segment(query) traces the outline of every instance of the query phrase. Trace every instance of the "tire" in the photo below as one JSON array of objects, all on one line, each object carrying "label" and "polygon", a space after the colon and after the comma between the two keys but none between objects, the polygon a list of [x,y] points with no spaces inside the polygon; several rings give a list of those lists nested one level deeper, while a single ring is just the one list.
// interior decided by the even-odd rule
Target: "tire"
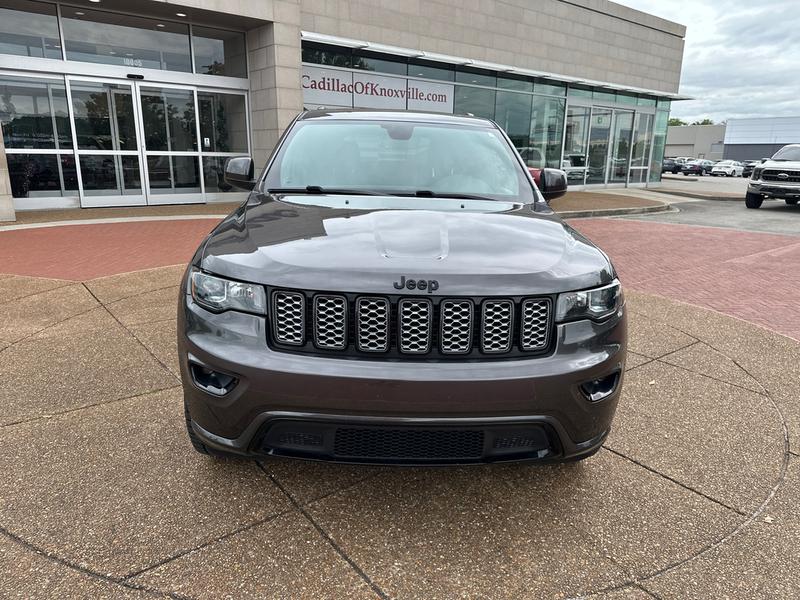
[{"label": "tire", "polygon": [[791,199],[785,199],[786,204],[789,205],[797,205],[800,200],[795,198]]},{"label": "tire", "polygon": [[746,193],[745,204],[748,209],[756,209],[760,208],[763,202],[763,198],[760,194]]}]

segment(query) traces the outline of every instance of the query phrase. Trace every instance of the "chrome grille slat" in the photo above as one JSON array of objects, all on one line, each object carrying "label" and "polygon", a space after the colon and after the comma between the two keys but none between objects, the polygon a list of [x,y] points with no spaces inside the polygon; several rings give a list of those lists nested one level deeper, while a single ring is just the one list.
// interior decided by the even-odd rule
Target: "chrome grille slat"
[{"label": "chrome grille slat", "polygon": [[522,302],[521,317],[520,346],[522,350],[529,351],[541,350],[547,347],[549,339],[549,323],[550,303],[549,299],[529,299]]},{"label": "chrome grille slat", "polygon": [[443,354],[466,354],[471,350],[473,333],[473,314],[474,310],[472,300],[444,300],[440,305],[440,349]]},{"label": "chrome grille slat", "polygon": [[432,333],[432,302],[427,299],[402,299],[398,305],[398,328],[399,344],[401,352],[409,354],[424,354],[430,350]]},{"label": "chrome grille slat", "polygon": [[389,335],[390,308],[388,300],[380,297],[362,297],[357,299],[356,308],[357,338],[357,349],[363,352],[385,352],[389,350],[390,333]]},{"label": "chrome grille slat", "polygon": [[347,300],[344,296],[332,295],[315,295],[313,304],[314,342],[317,347],[325,349],[344,349],[347,345]]},{"label": "chrome grille slat", "polygon": [[280,343],[301,346],[305,341],[305,298],[303,294],[295,292],[277,291],[273,295],[272,310],[274,325],[273,329],[276,340]]},{"label": "chrome grille slat", "polygon": [[487,300],[483,302],[482,312],[481,345],[484,353],[502,353],[510,350],[513,331],[513,304],[511,300]]}]

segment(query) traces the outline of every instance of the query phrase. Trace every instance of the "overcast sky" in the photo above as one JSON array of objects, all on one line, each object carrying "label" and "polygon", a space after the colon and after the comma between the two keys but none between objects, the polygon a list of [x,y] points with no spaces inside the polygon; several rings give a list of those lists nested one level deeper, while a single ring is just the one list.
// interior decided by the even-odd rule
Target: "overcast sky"
[{"label": "overcast sky", "polygon": [[691,122],[708,117],[717,122],[732,118],[782,116],[800,116],[800,0],[614,0],[618,3],[686,25],[687,31],[680,92],[697,99],[672,103],[671,115]]}]

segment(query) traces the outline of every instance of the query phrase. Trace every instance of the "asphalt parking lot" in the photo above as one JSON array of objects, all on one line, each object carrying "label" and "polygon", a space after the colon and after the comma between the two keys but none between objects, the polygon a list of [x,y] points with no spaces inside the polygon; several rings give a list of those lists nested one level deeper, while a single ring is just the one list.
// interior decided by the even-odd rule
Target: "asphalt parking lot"
[{"label": "asphalt parking lot", "polygon": [[[0,597],[185,598],[341,597],[416,598],[645,598],[788,597],[799,595],[800,471],[796,449],[800,428],[797,388],[800,381],[800,319],[789,290],[796,288],[797,237],[633,219],[582,219],[571,223],[610,252],[626,285],[632,327],[625,388],[612,435],[600,453],[583,464],[541,467],[525,465],[448,469],[384,469],[283,461],[214,461],[193,453],[184,432],[175,343],[175,298],[183,261],[215,221],[193,220],[85,224],[0,232],[2,319],[0,331],[0,517]],[[167,244],[159,254],[149,251],[157,239]]]}]

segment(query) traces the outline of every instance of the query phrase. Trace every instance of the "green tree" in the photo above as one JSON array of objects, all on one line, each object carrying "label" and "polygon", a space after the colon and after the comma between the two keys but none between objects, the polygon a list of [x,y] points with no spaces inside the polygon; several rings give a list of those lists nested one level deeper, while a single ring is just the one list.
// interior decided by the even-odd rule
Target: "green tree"
[{"label": "green tree", "polygon": [[715,125],[714,121],[708,118],[704,118],[704,119],[696,121],[691,123],[691,125]]},{"label": "green tree", "polygon": [[688,124],[684,121],[678,118],[672,117],[674,118],[670,118],[668,122],[668,126],[684,126]]}]

